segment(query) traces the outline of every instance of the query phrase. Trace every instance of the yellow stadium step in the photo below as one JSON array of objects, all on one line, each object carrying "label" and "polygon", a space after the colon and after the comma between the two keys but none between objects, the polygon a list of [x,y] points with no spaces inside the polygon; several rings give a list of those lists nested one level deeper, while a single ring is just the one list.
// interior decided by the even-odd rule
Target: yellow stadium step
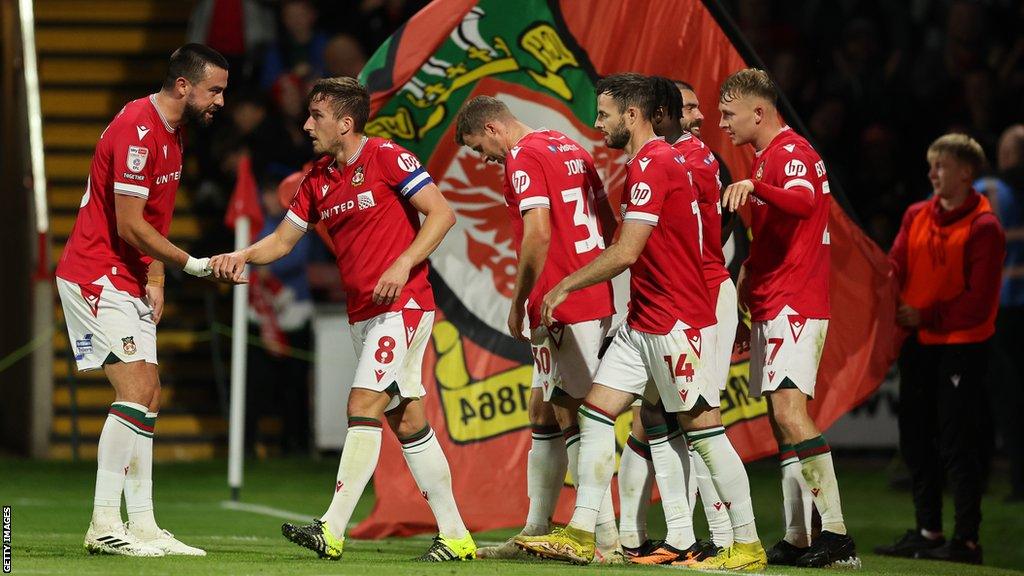
[{"label": "yellow stadium step", "polygon": [[[77,401],[76,406],[80,409],[102,409],[110,405],[115,399],[113,388],[105,380],[99,381],[77,382],[75,392]],[[188,388],[162,386],[161,391],[161,406],[172,406],[183,403],[205,399],[204,390],[192,390]],[[62,386],[54,389],[53,398],[53,403],[55,410],[69,410],[71,406],[71,398],[70,387]],[[86,372],[78,375],[90,374],[93,372]],[[97,373],[102,375],[102,371],[93,371]]]},{"label": "yellow stadium step", "polygon": [[[212,335],[208,332],[200,332],[192,330],[178,329],[162,329],[158,339],[158,355],[162,353],[174,353],[194,350],[201,345],[208,345]],[[69,345],[66,331],[62,329],[55,330],[52,343],[55,350],[67,350]]]},{"label": "yellow stadium step", "polygon": [[[159,462],[206,460],[217,457],[223,457],[226,453],[226,442],[177,442],[160,439],[159,434],[154,443],[154,460]],[[73,457],[71,444],[67,441],[51,443],[49,458],[56,460],[69,460]],[[92,461],[96,460],[97,446],[96,441],[89,441],[80,443],[78,457],[84,461]]]},{"label": "yellow stadium step", "polygon": [[[193,240],[200,237],[201,231],[197,217],[189,214],[182,214],[173,218],[168,236],[172,241]],[[51,214],[50,225],[51,234],[56,237],[69,237],[76,219],[76,213],[69,214]]]},{"label": "yellow stadium step", "polygon": [[70,26],[48,27],[40,25],[35,32],[37,51],[44,56],[49,53],[86,55],[90,54],[119,55],[151,54],[167,57],[185,41],[185,32],[183,28],[108,27],[100,26]]},{"label": "yellow stadium step", "polygon": [[[219,436],[227,433],[227,426],[225,421],[222,417],[213,415],[161,414],[158,419],[157,428],[158,433],[176,436],[196,435]],[[106,420],[106,414],[78,415],[77,422],[79,434],[86,437],[98,437]],[[59,436],[70,436],[72,432],[72,418],[68,415],[56,415],[53,421],[52,434]]]},{"label": "yellow stadium step", "polygon": [[61,152],[57,153],[51,152],[45,156],[46,171],[48,178],[71,180],[85,180],[89,174],[92,157],[92,152]]},{"label": "yellow stadium step", "polygon": [[34,7],[35,18],[38,24],[61,23],[77,24],[90,22],[142,24],[156,22],[185,26],[191,9],[191,2],[159,0],[36,0]]},{"label": "yellow stadium step", "polygon": [[[41,107],[43,115],[47,117],[54,116],[84,118],[101,118],[109,122],[113,117],[131,98],[112,90],[97,90],[63,89],[43,88],[40,93]],[[145,94],[137,94],[136,98]]]},{"label": "yellow stadium step", "polygon": [[45,124],[43,128],[43,138],[44,146],[48,148],[77,148],[88,150],[91,154],[107,124],[103,122],[60,122],[52,121]]},{"label": "yellow stadium step", "polygon": [[[48,195],[50,208],[57,210],[65,210],[77,212],[80,206],[85,189],[85,180],[82,179],[82,185],[50,185]],[[176,213],[180,210],[187,210],[191,205],[188,195],[179,188],[178,192],[175,199],[175,205]]]},{"label": "yellow stadium step", "polygon": [[44,87],[66,84],[89,85],[99,85],[148,84],[155,91],[163,79],[167,66],[165,58],[127,59],[122,58],[92,57],[87,59],[55,56],[41,59],[39,66],[40,79]]}]

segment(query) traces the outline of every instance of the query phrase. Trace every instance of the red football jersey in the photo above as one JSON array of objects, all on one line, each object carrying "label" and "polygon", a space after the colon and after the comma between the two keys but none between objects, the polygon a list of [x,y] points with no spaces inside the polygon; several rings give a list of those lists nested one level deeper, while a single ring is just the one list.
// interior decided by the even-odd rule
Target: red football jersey
[{"label": "red football jersey", "polygon": [[410,198],[433,180],[413,154],[389,140],[374,137],[366,139],[361,148],[342,166],[338,166],[335,157],[323,157],[307,173],[290,205],[287,220],[304,231],[323,220],[333,245],[342,285],[346,292],[349,321],[355,323],[387,312],[410,308],[433,310],[435,305],[425,261],[414,267],[399,297],[391,305],[378,305],[373,302],[373,292],[382,274],[410,245],[420,229],[419,213],[409,202]]},{"label": "red football jersey", "polygon": [[[605,247],[595,210],[595,201],[606,199],[606,194],[590,154],[577,143],[563,134],[552,130],[537,130],[523,137],[506,157],[503,190],[513,228],[517,255],[523,236],[523,212],[540,207],[549,209],[551,236],[545,265],[528,299],[527,311],[531,327],[540,327],[540,312],[543,296],[565,277],[593,261]],[[573,292],[554,312],[555,320],[564,323],[577,323],[611,316],[615,313],[611,281]]]},{"label": "red football jersey", "polygon": [[780,188],[806,190],[813,195],[813,210],[807,219],[785,213],[752,195],[751,214],[752,243],[746,264],[751,316],[756,322],[774,319],[787,305],[797,313],[808,318],[826,319],[830,317],[829,296],[830,257],[828,228],[830,193],[824,163],[808,142],[787,126],[756,157],[752,169],[752,179]]},{"label": "red football jersey", "polygon": [[654,229],[638,259],[630,268],[630,307],[626,322],[635,330],[656,334],[667,334],[684,323],[690,328],[702,328],[716,323],[715,307],[709,295],[703,273],[702,244],[702,223],[695,189],[684,159],[674,148],[659,138],[646,143],[628,163],[622,206],[624,222],[632,220],[652,225]]},{"label": "red football jersey", "polygon": [[730,275],[725,263],[720,233],[722,217],[721,204],[721,182],[718,162],[711,150],[699,139],[689,132],[685,132],[672,146],[682,154],[693,177],[703,228],[703,273],[709,289],[719,286]]},{"label": "red football jersey", "polygon": [[181,174],[183,149],[180,131],[170,127],[156,108],[154,95],[127,103],[102,133],[93,157],[86,188],[76,221],[56,270],[56,276],[80,284],[92,283],[106,274],[115,287],[137,297],[144,293],[148,266],[152,260],[118,237],[114,197],[114,193],[146,199],[143,218],[166,238],[169,229]]}]

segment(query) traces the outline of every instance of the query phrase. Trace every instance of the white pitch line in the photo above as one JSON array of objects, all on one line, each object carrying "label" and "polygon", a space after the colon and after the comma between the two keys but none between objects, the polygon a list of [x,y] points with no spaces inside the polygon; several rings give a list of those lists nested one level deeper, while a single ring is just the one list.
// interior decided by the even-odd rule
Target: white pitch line
[{"label": "white pitch line", "polygon": [[229,501],[222,501],[220,504],[221,508],[237,511],[248,512],[292,521],[303,522],[309,521],[312,516],[262,505],[241,502]]}]

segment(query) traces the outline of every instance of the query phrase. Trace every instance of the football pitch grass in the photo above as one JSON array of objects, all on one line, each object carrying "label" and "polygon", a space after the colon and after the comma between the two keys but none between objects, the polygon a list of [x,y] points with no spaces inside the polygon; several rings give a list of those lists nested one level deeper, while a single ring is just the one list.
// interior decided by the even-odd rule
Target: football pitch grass
[{"label": "football pitch grass", "polygon": [[[383,576],[445,574],[532,575],[660,573],[670,567],[614,566],[578,566],[542,561],[482,561],[436,564],[410,562],[428,547],[431,535],[375,541],[346,541],[345,557],[339,562],[318,560],[313,553],[287,542],[279,532],[285,517],[307,521],[327,508],[338,462],[334,457],[315,460],[248,461],[242,497],[243,509],[227,508],[226,465],[224,461],[155,466],[155,498],[158,521],[187,543],[207,549],[207,558],[168,557],[151,559],[88,555],[81,546],[90,515],[95,464],[0,459],[0,505],[12,506],[12,564],[14,574],[133,574],[333,574]],[[846,521],[857,541],[864,567],[857,575],[974,575],[1024,574],[1024,504],[1003,504],[1006,484],[996,483],[984,501],[982,536],[986,567],[883,558],[870,553],[874,546],[889,542],[913,523],[910,494],[889,489],[885,462],[837,457]],[[781,507],[777,465],[765,460],[748,466],[759,529],[766,546],[781,537]],[[474,534],[478,543],[502,541],[513,533],[512,529]],[[654,536],[664,533],[660,507],[653,505],[648,528]],[[358,505],[354,520],[366,517],[375,497],[369,490]],[[814,571],[769,567],[767,574],[808,574]],[[707,532],[701,511],[695,519],[698,536]],[[947,531],[953,507],[946,499]]]}]

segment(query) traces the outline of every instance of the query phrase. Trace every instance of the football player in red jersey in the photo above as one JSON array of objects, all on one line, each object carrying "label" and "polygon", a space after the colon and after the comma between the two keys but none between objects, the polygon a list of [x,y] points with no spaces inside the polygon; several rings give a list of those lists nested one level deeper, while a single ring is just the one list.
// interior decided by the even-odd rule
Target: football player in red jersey
[{"label": "football player in red jersey", "polygon": [[[766,566],[765,554],[757,536],[746,472],[711,409],[719,403],[718,385],[708,351],[714,348],[716,337],[714,307],[704,281],[700,216],[696,192],[682,156],[654,133],[652,124],[653,96],[647,78],[636,74],[616,74],[599,81],[596,88],[598,109],[595,126],[603,132],[608,146],[625,150],[629,157],[622,209],[623,221],[617,240],[589,264],[565,278],[543,297],[542,320],[548,324],[571,293],[607,280],[630,269],[630,309],[625,323],[617,332],[600,365],[595,382],[579,411],[581,427],[580,474],[575,511],[569,526],[542,537],[517,536],[516,543],[526,550],[544,557],[578,563],[589,563],[594,555],[594,533],[600,502],[615,469],[615,418],[639,396],[662,401],[666,409],[675,414],[700,455],[706,460],[720,494],[728,502],[735,530],[735,544],[715,557],[696,563],[695,567],[725,569],[757,569]],[[662,492],[671,541],[665,543],[682,552],[694,543],[686,486],[682,484]],[[685,451],[676,458],[689,461]]]},{"label": "football player in red jersey", "polygon": [[[813,396],[818,366],[826,335],[829,316],[829,186],[824,164],[810,144],[786,125],[776,109],[777,89],[765,71],[747,68],[731,75],[721,86],[719,108],[722,114],[720,124],[736,146],[749,144],[756,150],[751,177],[731,184],[723,193],[722,206],[733,211],[750,202],[752,240],[750,253],[741,270],[738,289],[740,301],[750,309],[751,323],[750,394],[767,396],[771,425],[779,443],[783,472],[783,492],[788,526],[785,538],[773,547],[769,556],[772,563],[812,567],[839,565],[859,566],[854,541],[847,533],[841,510],[839,490],[829,446],[807,412],[807,400]],[[810,508],[804,490],[808,490],[822,520],[822,534],[810,542]]]},{"label": "football player in red jersey", "polygon": [[339,466],[335,494],[324,516],[303,527],[284,523],[281,533],[292,542],[315,551],[322,558],[341,559],[345,532],[354,509],[377,464],[381,445],[382,422],[385,418],[402,445],[407,464],[438,522],[439,534],[421,560],[430,562],[473,559],[476,548],[455,503],[447,459],[427,420],[423,404],[422,361],[432,330],[435,306],[426,261],[454,223],[454,212],[415,155],[389,140],[363,135],[370,108],[369,92],[353,78],[341,77],[317,81],[309,96],[309,117],[303,127],[313,140],[315,153],[323,155],[307,173],[293,199],[285,221],[270,235],[244,250],[214,257],[211,262],[215,277],[240,278],[247,263],[265,265],[287,254],[307,230],[322,221],[331,239],[343,286],[358,360],[348,406],[348,430]]},{"label": "football player in red jersey", "polygon": [[[660,77],[650,77],[654,102],[653,125],[656,134],[670,143],[683,157],[693,176],[703,228],[703,271],[706,284],[715,301],[719,340],[715,346],[704,345],[712,356],[719,388],[724,389],[727,380],[737,319],[736,292],[725,265],[720,234],[714,233],[722,228],[721,218],[719,164],[709,148],[695,136],[691,129],[698,129],[703,119],[695,93],[690,85]],[[661,405],[646,405],[641,410],[635,405],[631,445],[647,443],[660,486],[675,486],[686,482],[691,514],[699,492],[714,542],[699,540],[685,552],[666,545],[648,545],[637,551],[632,560],[636,563],[649,564],[692,563],[714,555],[718,548],[728,548],[733,543],[733,531],[728,511],[720,499],[704,460],[687,449],[686,440],[672,418],[667,419]],[[650,497],[650,484],[629,485],[640,478],[640,473],[627,468],[634,463],[647,464],[639,458],[625,458],[625,450],[619,472],[620,508],[620,532],[624,525],[638,525],[631,516],[641,507],[629,497],[636,494],[645,503]],[[676,454],[688,454],[690,472],[684,479],[684,467]]]},{"label": "football player in red jersey", "polygon": [[[208,259],[195,259],[167,239],[182,168],[183,144],[182,127],[189,124],[208,125],[223,104],[228,77],[228,63],[218,52],[199,44],[186,44],[172,54],[161,91],[127,103],[102,133],[95,151],[79,213],[56,270],[56,281],[78,370],[102,369],[117,393],[99,437],[97,478],[92,519],[84,543],[89,552],[135,556],[206,555],[203,550],[185,545],[155,523],[152,499],[152,457],[154,428],[160,406],[160,384],[156,353],[156,328],[163,311],[165,264],[199,277],[209,276]],[[119,510],[123,492],[129,519],[126,529]]]},{"label": "football player in red jersey", "polygon": [[[599,360],[599,352],[610,327],[614,309],[611,283],[607,281],[574,293],[557,311],[557,323],[546,327],[539,322],[542,296],[563,278],[594,260],[612,240],[617,222],[590,154],[568,136],[548,128],[535,130],[518,120],[501,100],[488,96],[479,96],[465,103],[456,120],[456,141],[478,152],[484,160],[504,164],[503,190],[518,252],[517,274],[508,323],[510,334],[520,341],[531,342],[535,363],[529,409],[533,438],[527,469],[530,510],[521,535],[547,534],[568,465],[574,479],[578,477],[579,428],[576,413],[593,382]],[[610,490],[605,493],[596,530],[597,558],[610,560],[620,550]],[[479,549],[479,557],[510,558],[523,554],[511,539],[501,545]],[[530,338],[524,334],[524,311],[529,318]]]}]

